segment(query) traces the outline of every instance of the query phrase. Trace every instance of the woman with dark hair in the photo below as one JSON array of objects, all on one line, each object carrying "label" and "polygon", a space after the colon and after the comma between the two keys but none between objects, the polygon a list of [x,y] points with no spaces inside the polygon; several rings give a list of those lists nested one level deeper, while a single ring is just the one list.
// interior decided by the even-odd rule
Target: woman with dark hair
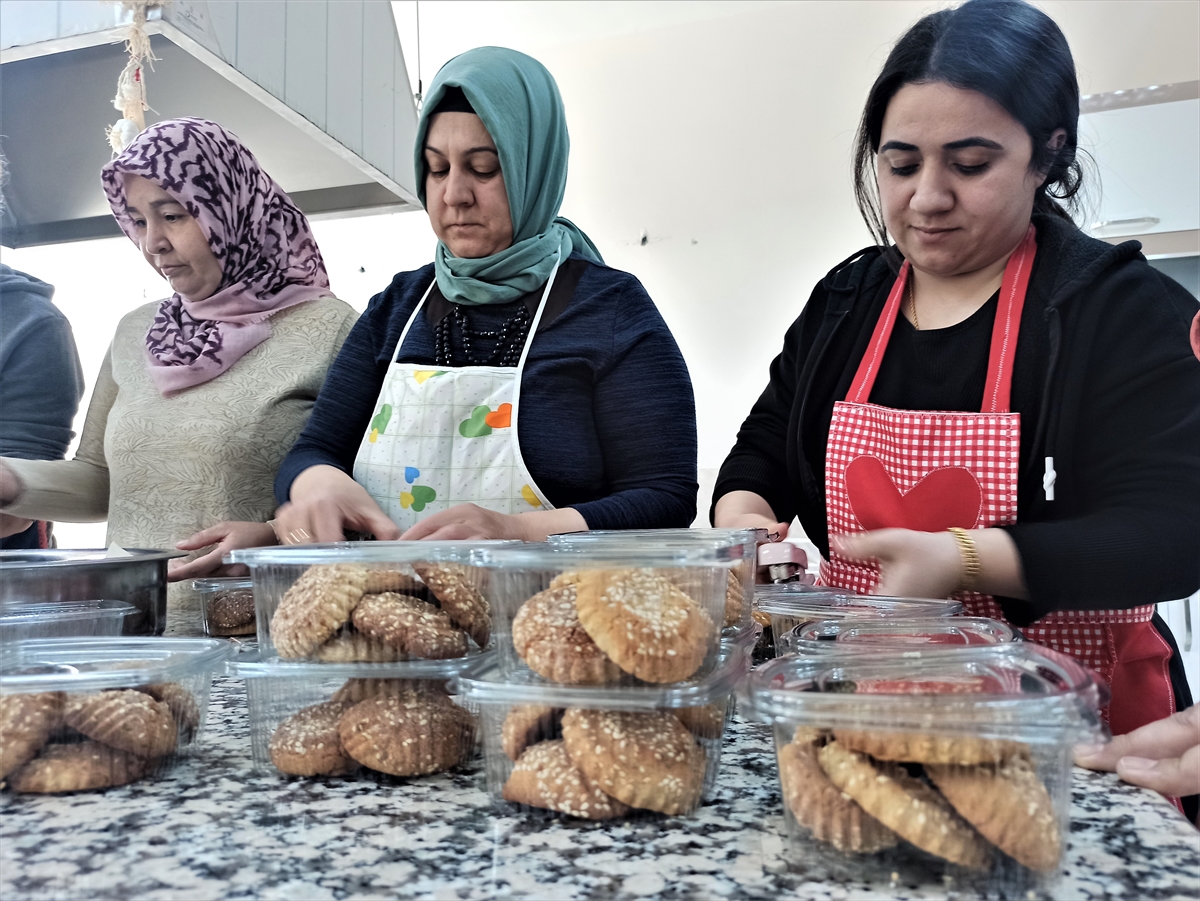
[{"label": "woman with dark hair", "polygon": [[781,534],[795,515],[821,552],[823,582],[861,592],[961,598],[968,612],[1008,619],[1030,638],[1081,658],[1111,682],[1113,732],[1129,731],[1191,703],[1173,640],[1152,605],[1193,593],[1200,579],[1200,368],[1185,337],[1197,301],[1146,263],[1135,241],[1113,247],[1082,234],[1065,211],[1082,184],[1076,149],[1079,99],[1073,61],[1062,31],[1043,12],[1019,0],[971,0],[921,19],[896,44],[868,96],[856,144],[856,190],[860,208],[878,243],[841,263],[816,287],[772,365],[769,384],[745,421],[716,485],[713,521],[718,526],[765,526]]}]

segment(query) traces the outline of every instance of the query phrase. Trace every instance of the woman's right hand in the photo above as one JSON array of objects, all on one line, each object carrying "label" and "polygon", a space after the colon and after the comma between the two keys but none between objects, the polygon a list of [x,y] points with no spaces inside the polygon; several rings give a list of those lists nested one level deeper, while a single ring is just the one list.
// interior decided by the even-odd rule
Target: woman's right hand
[{"label": "woman's right hand", "polygon": [[370,533],[380,540],[397,540],[402,533],[358,482],[340,470],[328,465],[317,465],[304,470],[292,483],[289,502],[281,506],[276,513],[276,531],[283,544],[299,544],[344,541],[346,529]]},{"label": "woman's right hand", "polygon": [[714,510],[714,527],[726,529],[762,528],[768,531],[770,541],[777,541],[786,538],[788,531],[788,524],[776,521],[775,515],[769,504],[761,496],[749,491],[732,491],[719,498]]}]

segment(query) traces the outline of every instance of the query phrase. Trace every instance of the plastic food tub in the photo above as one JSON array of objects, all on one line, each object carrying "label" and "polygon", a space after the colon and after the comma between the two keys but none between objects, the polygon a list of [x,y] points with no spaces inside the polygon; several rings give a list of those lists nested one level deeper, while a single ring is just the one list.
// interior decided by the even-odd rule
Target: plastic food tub
[{"label": "plastic food tub", "polygon": [[473,559],[487,574],[502,673],[530,670],[548,681],[568,684],[623,685],[676,683],[703,678],[717,665],[729,571],[743,560],[742,547],[666,547],[626,542],[563,546],[532,545],[477,551]]},{"label": "plastic food tub", "polygon": [[256,618],[252,580],[248,578],[205,578],[193,580],[192,588],[200,595],[203,627],[205,634],[214,637],[235,637],[254,636],[256,632]]},{"label": "plastic food tub", "polygon": [[810,586],[799,583],[756,585],[755,607],[758,612],[770,619],[770,627],[776,655],[781,653],[778,636],[811,622],[830,619],[885,617],[923,618],[948,616],[960,613],[963,608],[958,601],[877,596],[861,596],[835,589]]},{"label": "plastic food tub", "polygon": [[759,545],[768,541],[767,529],[698,529],[623,530],[598,530],[550,535],[546,541],[552,546],[571,547],[585,547],[593,543],[601,545],[613,544],[627,546],[632,542],[639,546],[674,547],[742,547],[743,560],[729,570],[727,585],[723,635],[731,638],[752,628],[751,603],[755,581],[756,561]]},{"label": "plastic food tub", "polygon": [[1053,897],[1069,835],[1071,749],[1074,742],[1099,740],[1107,735],[1098,713],[1104,692],[1089,672],[1070,658],[1028,642],[930,654],[885,652],[780,658],[753,672],[742,689],[743,713],[770,723],[774,729],[791,864],[814,881],[852,881],[895,886],[931,885],[970,897]]},{"label": "plastic food tub", "polygon": [[489,794],[498,810],[597,819],[656,814],[691,816],[715,786],[725,726],[732,710],[735,683],[748,671],[749,657],[741,650],[723,657],[721,665],[704,679],[689,685],[653,687],[550,685],[530,674],[505,676],[497,669],[458,678],[458,690],[465,703],[479,708]]},{"label": "plastic food tub", "polygon": [[376,542],[372,541],[236,550],[225,560],[249,566],[256,609],[257,633],[261,656],[336,662],[392,662],[416,659],[447,659],[477,656],[490,645],[491,615],[483,572],[469,564],[472,550],[519,542]]},{"label": "plastic food tub", "polygon": [[778,635],[779,656],[851,652],[874,654],[884,650],[926,653],[942,650],[955,651],[968,647],[1005,644],[1023,641],[1021,633],[1006,623],[982,617],[953,616],[907,620],[895,617],[855,618],[810,622]]},{"label": "plastic food tub", "polygon": [[490,653],[474,659],[419,660],[380,664],[289,661],[247,653],[236,656],[228,665],[228,674],[246,681],[251,730],[252,757],[256,771],[306,777],[358,776],[378,779],[379,774],[403,777],[420,776],[451,769],[472,758],[476,747],[475,713],[455,701],[447,690],[451,680],[465,671],[486,663],[495,656]]},{"label": "plastic food tub", "polygon": [[140,616],[140,611],[131,604],[113,600],[91,600],[86,601],[36,602],[0,602],[0,643],[47,638],[86,637],[108,637],[122,635],[126,625]]},{"label": "plastic food tub", "polygon": [[101,639],[66,638],[23,641],[7,647],[0,671],[0,779],[15,793],[59,793],[102,789],[160,776],[197,746],[204,726],[212,674],[222,665],[229,651],[228,643],[209,639],[113,638]]}]

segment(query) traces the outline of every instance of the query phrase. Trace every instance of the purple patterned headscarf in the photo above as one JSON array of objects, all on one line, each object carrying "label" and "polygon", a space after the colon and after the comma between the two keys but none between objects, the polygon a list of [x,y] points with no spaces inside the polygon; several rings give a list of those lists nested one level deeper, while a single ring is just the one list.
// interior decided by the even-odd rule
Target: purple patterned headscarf
[{"label": "purple patterned headscarf", "polygon": [[285,308],[330,295],[327,271],[305,216],[259,165],[253,154],[232,134],[214,122],[196,118],[181,118],[150,125],[115,159],[102,168],[102,184],[117,222],[130,239],[138,243],[125,196],[124,172],[147,178],[178,199],[198,222],[224,274],[217,292],[195,303],[175,294],[161,303],[146,338],[150,374],[163,395],[214,379],[270,335],[269,316]]}]

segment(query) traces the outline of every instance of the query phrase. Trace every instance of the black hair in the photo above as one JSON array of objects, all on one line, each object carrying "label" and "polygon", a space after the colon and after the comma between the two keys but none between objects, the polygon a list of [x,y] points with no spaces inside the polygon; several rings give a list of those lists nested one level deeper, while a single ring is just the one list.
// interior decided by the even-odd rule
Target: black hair
[{"label": "black hair", "polygon": [[475,114],[475,110],[467,98],[461,87],[451,85],[446,87],[436,107],[431,114],[446,112],[459,112]]},{"label": "black hair", "polygon": [[[1084,179],[1077,146],[1080,100],[1074,61],[1063,33],[1049,16],[1023,0],[970,0],[957,8],[938,11],[919,20],[895,44],[868,95],[856,137],[854,159],[854,188],[860,212],[879,245],[888,243],[874,170],[884,116],[891,99],[905,84],[943,82],[962,89],[975,91],[993,100],[1025,128],[1032,140],[1031,170],[1046,174],[1046,180],[1035,195],[1034,210],[1071,217],[1058,200],[1073,208]],[[1064,128],[1067,139],[1057,151],[1047,146],[1053,132]]]}]

